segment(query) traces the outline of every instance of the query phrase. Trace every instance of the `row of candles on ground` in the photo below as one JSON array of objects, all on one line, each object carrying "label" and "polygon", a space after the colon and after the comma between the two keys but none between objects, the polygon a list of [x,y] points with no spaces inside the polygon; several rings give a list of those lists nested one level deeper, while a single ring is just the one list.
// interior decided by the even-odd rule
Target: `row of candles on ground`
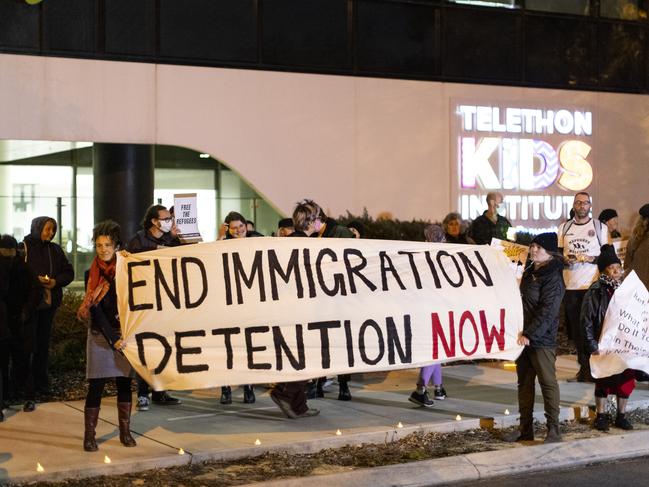
[{"label": "row of candles on ground", "polygon": [[[104,458],[104,464],[109,464],[113,462],[106,454]],[[37,463],[37,468],[35,469],[39,472],[44,472],[43,466],[39,463]],[[185,450],[181,448],[177,451],[179,455],[185,455]],[[254,443],[255,446],[260,446],[261,442],[259,438],[257,438]],[[338,436],[342,436],[343,432],[339,429],[337,429],[335,434]],[[401,421],[395,426],[400,429],[404,427]],[[455,419],[460,422],[462,419],[461,415],[458,414]],[[510,413],[508,409],[505,409],[504,414],[509,415]]]}]

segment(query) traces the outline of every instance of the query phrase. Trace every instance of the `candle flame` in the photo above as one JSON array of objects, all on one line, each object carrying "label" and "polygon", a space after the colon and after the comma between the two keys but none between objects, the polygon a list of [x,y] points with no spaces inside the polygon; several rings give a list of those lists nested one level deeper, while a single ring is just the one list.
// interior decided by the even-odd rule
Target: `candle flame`
[{"label": "candle flame", "polygon": [[43,472],[44,470],[44,469],[41,464],[37,462],[37,466],[36,470],[39,472]]},{"label": "candle flame", "polygon": [[342,434],[341,430],[339,428],[336,432],[337,437],[338,436],[341,436]]},{"label": "candle flame", "polygon": [[184,455],[185,453],[184,449],[180,448],[178,451],[179,456],[180,455]]},{"label": "candle flame", "polygon": [[397,425],[397,428],[403,428],[403,425],[400,421]]},{"label": "candle flame", "polygon": [[112,461],[106,454],[104,458],[104,463],[108,464],[112,463]]},{"label": "candle flame", "polygon": [[508,409],[505,409],[504,413],[505,415],[509,415],[510,413]]},{"label": "candle flame", "polygon": [[462,420],[462,419],[461,415],[458,414],[455,419],[457,420],[455,421],[458,421]]},{"label": "candle flame", "polygon": [[258,439],[256,439],[254,443],[257,446],[261,445],[261,441]]}]

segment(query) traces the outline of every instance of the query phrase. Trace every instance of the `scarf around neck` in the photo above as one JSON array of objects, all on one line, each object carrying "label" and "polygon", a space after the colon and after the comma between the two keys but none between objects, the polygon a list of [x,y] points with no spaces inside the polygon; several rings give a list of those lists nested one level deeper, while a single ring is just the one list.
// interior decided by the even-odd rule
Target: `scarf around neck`
[{"label": "scarf around neck", "polygon": [[111,284],[114,280],[116,269],[116,256],[109,262],[104,261],[95,256],[90,269],[86,292],[84,299],[77,312],[77,318],[85,322],[89,317],[89,311],[91,307],[99,303],[105,296],[108,292]]}]

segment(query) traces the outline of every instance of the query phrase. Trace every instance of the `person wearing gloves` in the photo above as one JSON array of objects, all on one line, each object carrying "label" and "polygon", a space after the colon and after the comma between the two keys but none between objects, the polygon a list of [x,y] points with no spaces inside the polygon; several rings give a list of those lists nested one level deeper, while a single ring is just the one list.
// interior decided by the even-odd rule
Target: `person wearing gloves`
[{"label": "person wearing gloves", "polygon": [[[52,241],[57,231],[57,223],[52,217],[43,216],[32,219],[30,233],[22,243],[22,247],[27,265],[31,268],[38,277],[42,287],[42,297],[32,317],[32,325],[34,340],[32,367],[36,391],[45,394],[49,393],[48,367],[50,342],[52,325],[56,312],[62,301],[63,294],[62,289],[72,282],[74,278],[74,270],[60,246]],[[35,401],[27,401],[23,409],[27,412],[35,410]]]},{"label": "person wearing gloves", "polygon": [[97,224],[93,230],[93,241],[95,245],[96,255],[87,276],[86,294],[77,312],[77,317],[80,321],[89,322],[87,338],[87,360],[86,375],[89,384],[84,410],[85,425],[83,447],[85,451],[93,452],[98,450],[95,433],[98,420],[102,395],[107,379],[115,378],[117,390],[117,402],[120,442],[127,447],[133,447],[137,445],[130,432],[131,399],[131,385],[133,370],[121,351],[124,345],[121,339],[121,332],[117,308],[117,301],[115,281],[116,265],[116,253],[120,244],[120,226],[116,223],[109,220]]},{"label": "person wearing gloves", "polygon": [[559,321],[559,312],[565,289],[562,275],[563,267],[563,260],[558,254],[558,241],[556,233],[541,233],[534,238],[529,250],[530,262],[523,275],[520,287],[524,319],[524,328],[517,343],[525,347],[516,362],[520,419],[520,429],[507,439],[511,441],[530,441],[534,440],[533,417],[533,410],[535,399],[535,380],[538,378],[543,398],[547,426],[546,443],[562,441],[559,429],[559,411],[560,393],[556,375],[555,363],[556,359],[556,339]]},{"label": "person wearing gloves", "polygon": [[[597,263],[600,273],[599,279],[591,285],[584,298],[581,313],[581,322],[585,338],[587,349],[591,355],[599,355],[598,343],[607,309],[611,299],[615,291],[621,283],[623,274],[621,263],[612,245],[603,245]],[[608,395],[612,394],[617,396],[617,413],[614,425],[619,428],[630,431],[634,427],[625,416],[626,407],[628,399],[635,387],[635,370],[627,369],[622,372],[612,376],[595,379],[596,417],[593,424],[594,428],[601,431],[608,431],[610,419],[605,410]]]}]

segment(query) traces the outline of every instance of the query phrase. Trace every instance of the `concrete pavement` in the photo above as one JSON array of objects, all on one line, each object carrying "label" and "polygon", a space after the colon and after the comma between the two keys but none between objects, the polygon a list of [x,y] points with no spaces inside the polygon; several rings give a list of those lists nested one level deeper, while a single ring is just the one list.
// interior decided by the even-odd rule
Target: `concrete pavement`
[{"label": "concrete pavement", "polygon": [[[497,428],[517,423],[516,375],[514,369],[500,362],[479,365],[459,365],[443,367],[444,383],[449,395],[445,401],[436,401],[433,408],[418,408],[407,401],[416,381],[417,371],[412,370],[354,376],[351,386],[354,401],[338,402],[336,388],[324,399],[310,401],[311,406],[321,408],[319,417],[296,420],[286,419],[272,402],[264,388],[257,387],[257,403],[250,405],[242,404],[242,389],[233,390],[233,405],[219,405],[220,390],[208,390],[177,393],[184,403],[174,407],[152,406],[148,412],[133,413],[132,429],[137,433],[138,448],[123,448],[119,442],[114,398],[103,399],[98,430],[99,452],[87,453],[82,450],[83,420],[83,401],[40,404],[34,413],[24,413],[17,409],[4,411],[8,419],[0,425],[0,482],[48,480],[131,472],[208,460],[225,460],[257,455],[271,450],[307,453],[347,444],[391,441],[416,431],[449,431],[470,429],[493,423]],[[574,358],[562,356],[556,361],[562,396],[562,420],[588,415],[588,405],[593,404],[593,384],[565,383],[577,370]],[[649,390],[642,384],[631,397],[632,408],[649,406]],[[537,387],[537,415],[543,421],[540,392]],[[36,470],[39,463],[43,468],[42,473]]]}]

